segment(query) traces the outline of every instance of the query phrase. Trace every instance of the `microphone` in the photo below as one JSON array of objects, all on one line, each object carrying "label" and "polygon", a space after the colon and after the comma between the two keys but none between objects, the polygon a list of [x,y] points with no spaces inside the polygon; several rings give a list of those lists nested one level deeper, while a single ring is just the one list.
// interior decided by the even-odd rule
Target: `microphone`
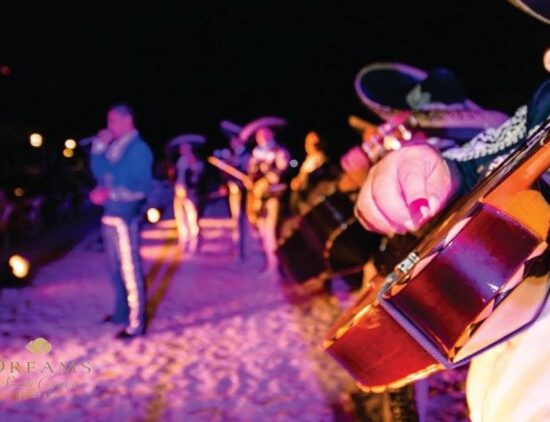
[{"label": "microphone", "polygon": [[81,146],[85,146],[91,144],[98,138],[97,135],[92,136],[88,137],[82,139],[78,141],[78,145]]}]

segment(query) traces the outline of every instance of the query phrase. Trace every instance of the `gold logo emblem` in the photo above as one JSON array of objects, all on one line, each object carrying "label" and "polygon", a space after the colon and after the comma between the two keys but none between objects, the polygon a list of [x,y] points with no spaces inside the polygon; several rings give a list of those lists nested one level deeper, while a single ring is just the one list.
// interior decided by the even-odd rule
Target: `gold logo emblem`
[{"label": "gold logo emblem", "polygon": [[34,340],[30,341],[26,346],[26,349],[31,352],[37,354],[45,354],[50,352],[52,348],[52,345],[45,338],[39,337]]}]

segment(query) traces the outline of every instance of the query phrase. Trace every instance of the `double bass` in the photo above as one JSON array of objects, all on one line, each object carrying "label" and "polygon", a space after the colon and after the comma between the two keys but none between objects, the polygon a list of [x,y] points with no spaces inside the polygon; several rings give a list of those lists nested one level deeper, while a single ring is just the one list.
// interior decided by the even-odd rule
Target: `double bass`
[{"label": "double bass", "polygon": [[471,193],[460,200],[388,276],[373,278],[367,292],[335,323],[322,345],[354,378],[364,391],[380,392],[390,388],[399,388],[439,370],[463,365],[474,357],[513,336],[533,323],[543,308],[550,292],[549,272],[550,266],[547,240],[550,228],[550,206],[534,184],[550,166],[550,119],[533,134],[490,175],[478,184]]}]

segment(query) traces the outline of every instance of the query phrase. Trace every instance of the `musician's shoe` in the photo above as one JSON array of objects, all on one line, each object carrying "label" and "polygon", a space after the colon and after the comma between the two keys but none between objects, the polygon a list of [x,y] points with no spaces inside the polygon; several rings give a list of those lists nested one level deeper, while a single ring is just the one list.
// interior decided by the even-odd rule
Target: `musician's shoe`
[{"label": "musician's shoe", "polygon": [[135,330],[131,330],[127,328],[118,332],[115,338],[118,339],[126,340],[142,336],[145,336],[146,332],[146,331],[145,327],[142,327]]},{"label": "musician's shoe", "polygon": [[187,238],[180,238],[182,237],[178,238],[178,246],[181,250],[182,252],[186,252],[188,247],[189,239]]},{"label": "musician's shoe", "polygon": [[198,248],[198,237],[192,237],[189,241],[186,248],[188,253],[192,255],[193,255],[197,252]]},{"label": "musician's shoe", "polygon": [[115,338],[120,339],[131,339],[136,337],[145,336],[147,329],[148,325],[148,321],[146,317],[145,319],[141,324],[141,325],[136,328],[132,328],[127,326],[124,330],[122,330],[117,334]]},{"label": "musician's shoe", "polygon": [[106,315],[101,321],[101,323],[105,323],[122,324],[126,324],[128,323],[127,319],[118,318],[112,315]]}]

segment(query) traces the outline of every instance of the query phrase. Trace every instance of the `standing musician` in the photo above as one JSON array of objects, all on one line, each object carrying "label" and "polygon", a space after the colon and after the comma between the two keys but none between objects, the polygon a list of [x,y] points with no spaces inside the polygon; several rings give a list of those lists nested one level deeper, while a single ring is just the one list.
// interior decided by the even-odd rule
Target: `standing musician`
[{"label": "standing musician", "polygon": [[[239,135],[243,128],[228,121],[222,121],[220,125],[222,131],[229,139],[229,148],[225,148],[214,151],[213,155],[245,174],[248,170],[248,166],[251,156],[246,140],[241,139]],[[232,218],[237,221],[239,220],[245,198],[243,194],[245,188],[243,182],[234,177],[227,175],[227,173],[223,173],[227,188],[230,213]]]},{"label": "standing musician", "polygon": [[107,116],[107,128],[100,131],[93,142],[91,153],[91,168],[98,185],[90,194],[91,201],[95,204],[103,206],[102,233],[108,257],[111,277],[115,290],[115,309],[113,315],[106,318],[106,322],[121,323],[126,325],[125,329],[118,333],[117,338],[125,338],[144,335],[146,327],[145,315],[146,303],[145,287],[139,251],[139,227],[143,213],[143,206],[152,181],[152,170],[153,156],[148,146],[141,138],[134,125],[134,114],[131,108],[123,103],[110,107]]},{"label": "standing musician", "polygon": [[203,145],[207,140],[201,135],[190,134],[186,134],[175,137],[169,144],[170,147],[177,147],[180,155],[175,166],[176,171],[174,189],[174,214],[178,235],[179,243],[182,249],[187,251],[191,254],[195,252],[198,244],[199,227],[198,223],[199,195],[199,184],[204,168],[204,164],[195,151],[196,146]]},{"label": "standing musician", "polygon": [[306,154],[306,158],[300,167],[298,175],[291,180],[290,186],[291,190],[290,201],[292,212],[297,215],[303,215],[315,204],[317,199],[322,196],[327,196],[334,191],[336,175],[331,167],[327,153],[327,146],[325,141],[319,137],[317,133],[312,131],[307,134],[305,139],[304,146]]},{"label": "standing musician", "polygon": [[256,146],[254,147],[248,167],[248,175],[252,183],[251,190],[252,197],[251,212],[251,221],[256,223],[262,240],[266,257],[266,272],[276,272],[278,264],[275,251],[277,245],[276,230],[280,206],[280,198],[283,192],[283,177],[289,166],[289,154],[287,150],[276,142],[273,131],[267,125],[255,131]]},{"label": "standing musician", "polygon": [[[357,215],[368,230],[390,234],[416,230],[437,214],[449,203],[471,190],[474,184],[492,170],[531,133],[535,131],[550,115],[550,79],[540,86],[526,106],[519,107],[515,115],[495,130],[488,130],[478,135],[462,147],[452,149],[441,154],[429,146],[411,146],[392,153],[374,167],[362,188],[356,207]],[[473,359],[468,376],[467,395],[471,418],[474,422],[483,421],[538,421],[550,418],[550,402],[547,395],[550,390],[550,366],[547,361],[550,354],[550,342],[546,341],[546,336],[550,329],[550,302],[547,302],[540,316],[527,330]],[[542,2],[513,0],[514,4],[546,23],[550,24],[550,8]],[[542,192],[548,192],[548,171],[538,182]],[[544,67],[550,72],[550,49],[544,53]]]}]

